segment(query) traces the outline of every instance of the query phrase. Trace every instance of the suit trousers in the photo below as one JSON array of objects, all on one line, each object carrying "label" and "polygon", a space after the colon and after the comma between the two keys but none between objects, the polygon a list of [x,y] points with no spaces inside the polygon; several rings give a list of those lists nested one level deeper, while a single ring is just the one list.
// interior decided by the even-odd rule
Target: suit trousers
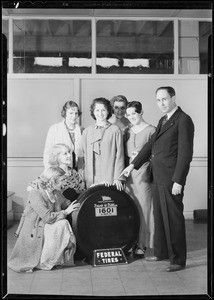
[{"label": "suit trousers", "polygon": [[183,193],[178,195],[173,195],[171,191],[172,191],[172,185],[164,185],[153,183],[152,186],[152,190],[154,209],[155,235],[154,233],[154,255],[161,259],[169,259],[170,264],[178,264],[182,266],[186,266],[186,257],[187,251],[186,242],[186,238],[185,221],[183,213]]}]

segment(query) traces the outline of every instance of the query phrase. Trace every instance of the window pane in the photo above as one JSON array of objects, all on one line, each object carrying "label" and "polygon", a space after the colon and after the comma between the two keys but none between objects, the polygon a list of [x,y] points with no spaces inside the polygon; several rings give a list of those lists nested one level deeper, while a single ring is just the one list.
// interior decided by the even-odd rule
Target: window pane
[{"label": "window pane", "polygon": [[211,22],[187,21],[180,21],[179,24],[179,73],[186,74],[204,74],[208,73],[208,38],[211,33]]},{"label": "window pane", "polygon": [[140,21],[108,20],[99,20],[97,23],[97,30],[96,34],[97,38],[97,58],[96,63],[97,73],[136,73],[159,74],[169,74],[174,73],[174,42],[173,21]]},{"label": "window pane", "polygon": [[14,73],[91,73],[91,22],[83,20],[14,20],[14,47],[13,51],[14,59]]},{"label": "window pane", "polygon": [[8,70],[8,48],[9,50],[8,45],[9,37],[8,33],[9,31],[8,27],[9,29],[9,24],[8,20],[4,20],[3,18],[2,23],[2,34],[4,34],[7,40],[7,54],[3,53],[4,57],[3,55],[4,60],[6,57],[7,61],[7,72]]}]

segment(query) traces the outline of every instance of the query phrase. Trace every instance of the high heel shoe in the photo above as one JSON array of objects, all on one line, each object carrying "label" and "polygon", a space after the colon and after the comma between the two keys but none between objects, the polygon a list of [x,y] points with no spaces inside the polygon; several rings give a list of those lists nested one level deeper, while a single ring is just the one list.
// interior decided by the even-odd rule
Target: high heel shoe
[{"label": "high heel shoe", "polygon": [[135,253],[135,252],[137,248],[137,244],[133,244],[135,245],[131,247],[133,248],[131,248],[127,251],[125,255],[128,256],[130,256]]},{"label": "high heel shoe", "polygon": [[139,259],[143,259],[145,257],[146,247],[145,247],[142,249],[139,247],[138,246],[134,253],[134,258]]}]

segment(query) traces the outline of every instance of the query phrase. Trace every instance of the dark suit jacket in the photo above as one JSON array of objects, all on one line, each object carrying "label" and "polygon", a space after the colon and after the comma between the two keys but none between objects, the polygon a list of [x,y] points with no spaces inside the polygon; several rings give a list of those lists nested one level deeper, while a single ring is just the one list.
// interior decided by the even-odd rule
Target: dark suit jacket
[{"label": "dark suit jacket", "polygon": [[161,123],[163,118],[161,118],[155,132],[152,136],[150,141],[144,146],[136,157],[132,162],[134,165],[135,169],[139,169],[142,165],[142,164],[151,159],[151,170],[154,182],[159,184],[170,185],[175,182],[184,186],[186,182],[186,178],[189,171],[190,163],[192,159],[193,151],[194,125],[191,118],[178,107],[178,108],[161,130]]}]

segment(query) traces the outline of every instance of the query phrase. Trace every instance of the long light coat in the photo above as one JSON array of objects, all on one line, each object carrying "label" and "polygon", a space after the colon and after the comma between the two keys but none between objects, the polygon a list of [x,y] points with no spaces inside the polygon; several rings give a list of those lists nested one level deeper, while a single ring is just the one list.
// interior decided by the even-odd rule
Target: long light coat
[{"label": "long light coat", "polygon": [[[123,137],[122,132],[118,126],[112,124],[106,128],[100,142],[101,158],[102,164],[101,173],[102,181],[105,181],[111,183],[115,180],[120,179],[119,176],[124,168],[124,152]],[[93,182],[94,175],[93,164],[93,144],[92,142],[94,137],[93,135],[95,126],[94,124],[84,129],[82,136],[82,143],[84,159],[84,175],[86,183],[87,189]]]},{"label": "long light coat", "polygon": [[[38,188],[33,188],[29,193],[28,202],[24,211],[23,216],[21,220],[22,224],[22,228],[19,228],[20,233],[17,241],[9,259],[8,263],[8,267],[18,272],[24,272],[30,270],[34,268],[38,265],[41,255],[44,237],[44,227],[46,223],[51,224],[58,221],[66,218],[64,211],[60,209],[61,205],[56,206],[56,202],[51,204],[46,194],[42,190]],[[53,211],[55,210],[59,210],[61,211]]]}]

